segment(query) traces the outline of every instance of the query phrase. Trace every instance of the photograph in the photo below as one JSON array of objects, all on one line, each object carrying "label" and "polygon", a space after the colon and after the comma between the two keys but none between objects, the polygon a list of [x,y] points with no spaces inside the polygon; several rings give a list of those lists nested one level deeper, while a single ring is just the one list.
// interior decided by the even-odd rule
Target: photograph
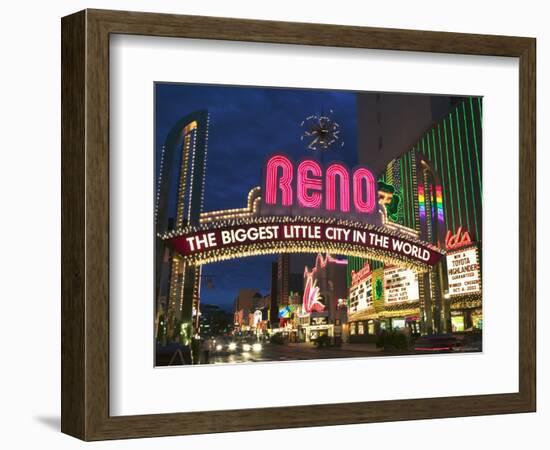
[{"label": "photograph", "polygon": [[418,450],[440,445],[447,450],[540,448],[550,419],[550,389],[543,389],[550,365],[550,329],[544,326],[550,246],[543,230],[550,229],[544,198],[550,198],[549,127],[543,126],[550,118],[550,29],[543,2],[526,1],[511,5],[465,0],[451,9],[434,0],[382,2],[283,0],[264,2],[210,0],[205,2],[90,0],[83,2],[8,2],[3,9],[2,121],[3,263],[1,299],[18,314],[4,314],[1,449],[85,449],[93,442],[102,449],[240,449],[261,444],[263,450],[281,450],[281,446],[329,450],[353,443]]},{"label": "photograph", "polygon": [[154,314],[155,366],[184,366],[392,356],[454,354],[482,351],[483,316],[482,281],[482,97],[429,94],[251,86],[216,85],[158,81],[154,83],[154,174],[155,184],[154,227]]}]

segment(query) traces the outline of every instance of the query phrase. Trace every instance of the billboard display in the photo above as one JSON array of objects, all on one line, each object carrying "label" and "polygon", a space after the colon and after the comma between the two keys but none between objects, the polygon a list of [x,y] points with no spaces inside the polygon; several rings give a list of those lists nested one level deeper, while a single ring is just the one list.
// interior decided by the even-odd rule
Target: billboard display
[{"label": "billboard display", "polygon": [[449,295],[452,297],[471,294],[479,294],[481,291],[481,281],[479,259],[477,247],[468,247],[460,250],[451,252],[447,254],[447,266],[449,289]]},{"label": "billboard display", "polygon": [[419,301],[419,292],[418,275],[413,271],[409,269],[400,267],[389,267],[384,270],[384,274],[385,298],[387,303],[410,301]]}]

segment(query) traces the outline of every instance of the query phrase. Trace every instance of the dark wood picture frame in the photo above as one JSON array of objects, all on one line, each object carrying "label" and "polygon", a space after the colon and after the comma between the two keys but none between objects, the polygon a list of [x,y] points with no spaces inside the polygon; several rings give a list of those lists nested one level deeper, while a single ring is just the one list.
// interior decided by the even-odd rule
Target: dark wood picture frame
[{"label": "dark wood picture frame", "polygon": [[[111,439],[345,424],[525,412],[536,411],[536,186],[535,80],[536,40],[531,38],[296,23],[99,10],[86,10],[62,18],[62,343],[62,407],[61,428],[63,432],[85,440]],[[116,33],[139,35],[391,50],[515,57],[519,58],[519,168],[520,172],[519,205],[519,391],[513,393],[301,406],[130,416],[109,416],[109,36]]]}]

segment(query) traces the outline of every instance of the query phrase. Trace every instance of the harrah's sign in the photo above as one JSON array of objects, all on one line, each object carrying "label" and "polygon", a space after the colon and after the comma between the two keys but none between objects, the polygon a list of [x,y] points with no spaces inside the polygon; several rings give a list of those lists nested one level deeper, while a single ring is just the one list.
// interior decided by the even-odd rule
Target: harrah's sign
[{"label": "harrah's sign", "polygon": [[316,160],[306,159],[293,163],[286,155],[277,154],[270,157],[265,164],[264,175],[262,213],[275,214],[311,215],[343,216],[358,219],[362,221],[374,222],[378,218],[378,192],[376,179],[373,174],[368,168],[361,166],[350,170],[343,164],[339,162],[330,163],[325,170]]}]

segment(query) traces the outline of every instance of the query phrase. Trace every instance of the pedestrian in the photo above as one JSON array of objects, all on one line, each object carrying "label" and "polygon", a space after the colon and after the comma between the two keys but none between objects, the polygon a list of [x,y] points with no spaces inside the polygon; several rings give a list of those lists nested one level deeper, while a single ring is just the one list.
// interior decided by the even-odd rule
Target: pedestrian
[{"label": "pedestrian", "polygon": [[213,348],[213,342],[211,337],[208,337],[203,341],[202,346],[203,360],[203,364],[209,364],[210,362],[210,354]]}]

